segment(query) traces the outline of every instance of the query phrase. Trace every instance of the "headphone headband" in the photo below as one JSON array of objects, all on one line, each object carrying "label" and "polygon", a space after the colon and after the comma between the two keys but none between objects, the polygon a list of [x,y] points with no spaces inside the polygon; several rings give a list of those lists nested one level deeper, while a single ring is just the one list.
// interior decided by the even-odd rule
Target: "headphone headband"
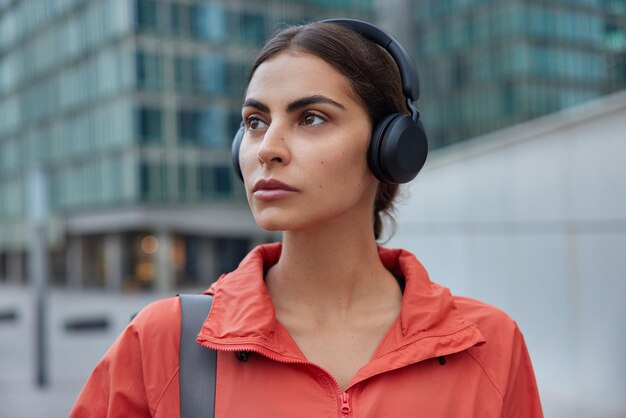
[{"label": "headphone headband", "polygon": [[409,99],[416,101],[420,95],[418,75],[415,64],[403,46],[391,36],[375,26],[366,22],[354,19],[340,18],[333,18],[319,21],[322,23],[331,23],[345,26],[384,48],[392,57],[398,67],[401,79],[403,94]]}]

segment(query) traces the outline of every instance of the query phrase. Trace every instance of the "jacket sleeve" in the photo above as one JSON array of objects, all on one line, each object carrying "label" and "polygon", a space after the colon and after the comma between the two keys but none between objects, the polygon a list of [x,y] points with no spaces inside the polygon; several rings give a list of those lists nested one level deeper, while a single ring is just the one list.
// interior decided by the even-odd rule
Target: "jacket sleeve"
[{"label": "jacket sleeve", "polygon": [[537,385],[531,361],[522,333],[516,325],[514,332],[512,344],[511,361],[506,389],[503,395],[503,418],[542,418],[543,416]]},{"label": "jacket sleeve", "polygon": [[180,333],[180,311],[178,299],[172,298],[156,302],[143,309],[118,337],[97,365],[79,395],[69,417],[74,418],[95,418],[150,417],[157,416],[157,409],[163,399],[168,399],[170,404],[167,408],[178,415],[179,405],[170,401],[177,397],[171,395],[178,392],[178,340]]}]

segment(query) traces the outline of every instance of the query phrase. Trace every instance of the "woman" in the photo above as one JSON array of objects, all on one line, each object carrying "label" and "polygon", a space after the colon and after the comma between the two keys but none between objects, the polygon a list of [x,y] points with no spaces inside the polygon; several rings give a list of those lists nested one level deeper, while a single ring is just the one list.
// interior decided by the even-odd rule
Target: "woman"
[{"label": "woman", "polygon": [[[249,203],[257,223],[266,230],[283,232],[283,242],[257,247],[244,259],[237,270],[220,278],[207,292],[214,295],[213,307],[199,334],[198,342],[217,351],[216,417],[538,417],[542,416],[533,372],[523,338],[515,323],[501,311],[471,299],[451,296],[447,289],[431,282],[422,266],[408,251],[380,248],[376,241],[382,235],[382,218],[391,208],[399,185],[378,180],[367,161],[373,129],[390,114],[407,112],[397,65],[381,47],[343,25],[321,22],[283,30],[267,43],[252,67],[242,109],[244,127],[235,153],[235,164],[244,179]],[[152,303],[132,322],[97,366],[75,405],[72,416],[176,417],[179,413],[178,342],[180,331],[180,305],[176,298]]]}]

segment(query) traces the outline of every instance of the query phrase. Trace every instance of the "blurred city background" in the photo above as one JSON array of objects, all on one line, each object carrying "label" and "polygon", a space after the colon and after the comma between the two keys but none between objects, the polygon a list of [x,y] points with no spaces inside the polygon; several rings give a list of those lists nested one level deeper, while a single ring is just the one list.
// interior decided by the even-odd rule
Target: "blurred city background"
[{"label": "blurred city background", "polygon": [[397,234],[386,244],[414,250],[436,282],[449,286],[453,292],[479,298],[506,310],[522,327],[534,363],[547,418],[626,417],[626,163],[626,0],[0,0],[0,418],[65,417],[93,367],[135,311],[155,299],[204,289],[223,272],[232,270],[252,246],[281,238],[258,229],[250,215],[242,187],[231,169],[230,142],[241,121],[240,106],[248,65],[268,36],[282,26],[331,17],[351,17],[375,22],[404,44],[417,63],[423,92],[419,102],[432,151],[423,173],[405,189],[405,203],[397,209]]}]

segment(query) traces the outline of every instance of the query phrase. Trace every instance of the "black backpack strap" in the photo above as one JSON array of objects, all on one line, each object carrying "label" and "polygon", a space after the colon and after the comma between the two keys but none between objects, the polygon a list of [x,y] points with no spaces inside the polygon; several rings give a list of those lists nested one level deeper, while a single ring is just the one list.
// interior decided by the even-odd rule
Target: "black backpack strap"
[{"label": "black backpack strap", "polygon": [[179,377],[180,387],[180,418],[210,418],[214,417],[217,357],[216,351],[203,347],[196,342],[196,338],[211,308],[213,297],[209,295],[187,294],[189,295],[180,295],[181,313],[181,324],[180,357],[179,361],[180,367]]}]

